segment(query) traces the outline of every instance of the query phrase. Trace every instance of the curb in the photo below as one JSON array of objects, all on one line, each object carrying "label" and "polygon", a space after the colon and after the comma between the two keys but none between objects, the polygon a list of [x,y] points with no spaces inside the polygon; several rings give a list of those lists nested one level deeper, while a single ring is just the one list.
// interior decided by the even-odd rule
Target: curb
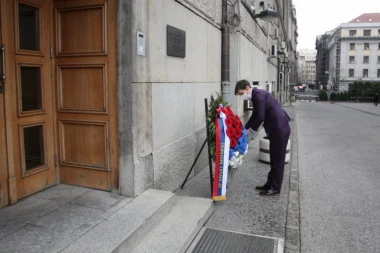
[{"label": "curb", "polygon": [[290,172],[289,183],[288,202],[286,222],[285,229],[285,253],[300,253],[301,248],[300,239],[300,214],[299,191],[299,180],[298,157],[297,129],[296,118],[296,110],[294,110],[294,119],[292,123],[292,144],[291,153]]}]

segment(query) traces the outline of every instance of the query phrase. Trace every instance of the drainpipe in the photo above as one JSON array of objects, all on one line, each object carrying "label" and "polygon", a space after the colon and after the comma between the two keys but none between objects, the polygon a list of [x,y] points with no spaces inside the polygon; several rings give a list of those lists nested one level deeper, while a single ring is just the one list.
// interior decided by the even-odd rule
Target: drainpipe
[{"label": "drainpipe", "polygon": [[280,63],[281,65],[281,60],[279,56],[277,56],[277,80],[276,91],[275,95],[277,100],[280,102],[279,99],[279,90],[281,89],[280,86],[281,86],[280,81],[280,75],[281,67]]},{"label": "drainpipe", "polygon": [[230,51],[229,31],[229,27],[227,21],[227,0],[223,0],[222,3],[222,43],[221,48],[222,50],[221,55],[222,59],[221,66],[221,87],[222,95],[224,99],[227,103],[230,103],[230,56],[229,49]]}]

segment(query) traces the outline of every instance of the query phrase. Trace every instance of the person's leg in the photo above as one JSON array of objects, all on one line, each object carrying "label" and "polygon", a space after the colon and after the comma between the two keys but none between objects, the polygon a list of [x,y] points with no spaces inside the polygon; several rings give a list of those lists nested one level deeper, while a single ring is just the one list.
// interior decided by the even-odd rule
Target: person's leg
[{"label": "person's leg", "polygon": [[280,192],[282,184],[284,171],[286,152],[286,148],[288,141],[290,133],[290,128],[289,131],[283,131],[286,133],[278,134],[271,136],[270,143],[270,150],[271,170],[268,175],[268,179],[270,186],[273,191]]}]

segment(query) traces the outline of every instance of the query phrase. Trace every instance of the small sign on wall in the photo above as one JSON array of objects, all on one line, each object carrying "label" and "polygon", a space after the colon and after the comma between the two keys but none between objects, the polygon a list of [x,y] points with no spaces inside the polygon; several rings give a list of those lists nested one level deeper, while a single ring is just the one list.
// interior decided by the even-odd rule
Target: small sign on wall
[{"label": "small sign on wall", "polygon": [[176,57],[185,58],[186,54],[186,32],[177,28],[167,25],[167,55]]},{"label": "small sign on wall", "polygon": [[144,45],[146,44],[145,41],[145,33],[138,31],[137,34],[137,55],[144,56],[146,55],[145,50],[146,46]]}]

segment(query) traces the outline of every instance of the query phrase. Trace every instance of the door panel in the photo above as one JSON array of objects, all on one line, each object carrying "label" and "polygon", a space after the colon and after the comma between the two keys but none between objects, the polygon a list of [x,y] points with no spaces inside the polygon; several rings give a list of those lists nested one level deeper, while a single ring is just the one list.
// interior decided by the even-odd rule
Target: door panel
[{"label": "door panel", "polygon": [[90,0],[79,1],[71,0],[65,1],[55,0],[54,4],[55,26],[55,52],[58,114],[57,118],[59,133],[60,167],[60,180],[64,183],[106,190],[112,190],[118,188],[117,149],[117,126],[116,113],[117,109],[116,92],[116,0]]},{"label": "door panel", "polygon": [[7,72],[5,99],[5,112],[8,162],[8,176],[11,202],[29,195],[56,183],[56,171],[54,163],[54,126],[52,66],[52,61],[50,57],[50,49],[52,38],[50,25],[52,21],[50,0],[35,0],[21,1],[1,0],[2,8],[7,8],[2,13],[1,20],[5,23],[2,33],[3,42],[7,52],[6,58]]},{"label": "door panel", "polygon": [[92,55],[97,54],[106,55],[106,20],[107,16],[106,9],[107,3],[104,1],[84,1],[79,5],[76,3],[57,4],[57,32],[58,42],[57,46],[58,55],[83,55],[87,54]]},{"label": "door panel", "polygon": [[17,200],[57,183],[58,177],[64,183],[107,190],[114,190],[118,188],[118,179],[116,73],[116,0],[0,0],[0,38],[5,50],[4,64],[0,63],[1,73],[6,65],[5,93],[1,93],[2,81],[0,85],[0,207],[17,202]]},{"label": "door panel", "polygon": [[89,113],[93,112],[102,113],[106,112],[107,106],[106,101],[107,103],[107,69],[106,65],[93,64],[91,65],[60,65],[58,69],[58,86],[60,94],[59,99],[59,111],[63,112],[65,111],[69,112],[69,111],[85,113]]},{"label": "door panel", "polygon": [[60,123],[62,146],[62,164],[92,169],[105,170],[109,170],[108,159],[107,145],[106,145],[108,137],[107,134],[108,127],[105,122],[83,121],[72,121],[61,120]]}]

